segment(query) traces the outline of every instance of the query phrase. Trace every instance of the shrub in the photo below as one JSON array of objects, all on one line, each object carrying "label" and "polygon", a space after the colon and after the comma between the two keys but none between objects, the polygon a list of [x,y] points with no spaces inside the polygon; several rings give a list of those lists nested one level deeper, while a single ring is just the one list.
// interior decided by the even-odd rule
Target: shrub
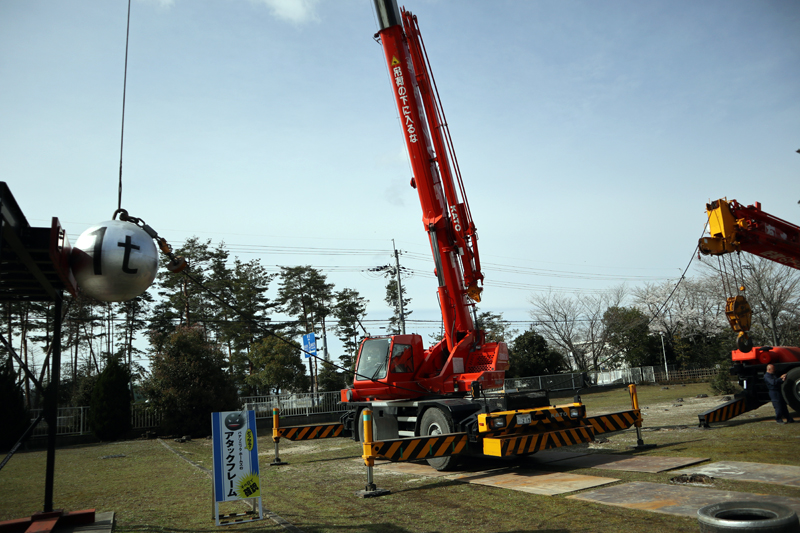
[{"label": "shrub", "polygon": [[712,390],[719,394],[732,394],[736,392],[737,388],[731,380],[731,375],[727,368],[723,368],[711,379],[710,384]]},{"label": "shrub", "polygon": [[227,365],[223,354],[218,347],[205,340],[201,329],[181,327],[164,339],[163,343],[151,357],[151,378],[144,384],[143,391],[155,408],[161,411],[163,430],[178,435],[206,436],[210,434],[211,412],[238,410],[238,395],[231,376],[224,370]]}]

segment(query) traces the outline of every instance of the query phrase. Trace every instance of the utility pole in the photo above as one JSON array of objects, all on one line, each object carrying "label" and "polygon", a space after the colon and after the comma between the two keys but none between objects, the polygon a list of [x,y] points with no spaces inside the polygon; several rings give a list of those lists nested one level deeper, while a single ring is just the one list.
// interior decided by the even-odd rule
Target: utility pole
[{"label": "utility pole", "polygon": [[664,357],[665,372],[666,376],[666,380],[669,381],[669,374],[668,370],[666,353],[665,349],[664,338],[664,332],[659,332],[660,336],[661,336],[662,350]]},{"label": "utility pole", "polygon": [[325,320],[325,315],[323,314],[321,318],[322,326],[322,338],[323,342],[324,360],[330,362],[327,344],[327,338]]},{"label": "utility pole", "polygon": [[404,313],[403,298],[400,270],[399,259],[399,253],[395,246],[394,238],[392,239],[394,252],[396,263],[396,277],[399,311],[400,320],[401,334],[406,334]]}]

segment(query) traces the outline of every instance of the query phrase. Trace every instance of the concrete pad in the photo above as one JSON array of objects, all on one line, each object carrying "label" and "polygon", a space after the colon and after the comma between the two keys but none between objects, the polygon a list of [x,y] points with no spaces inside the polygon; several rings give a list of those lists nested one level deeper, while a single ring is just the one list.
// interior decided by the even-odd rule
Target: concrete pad
[{"label": "concrete pad", "polygon": [[734,501],[747,501],[777,503],[791,508],[800,514],[800,499],[776,496],[717,490],[705,488],[642,482],[635,482],[618,485],[567,497],[567,498],[632,509],[644,510],[673,515],[695,517],[698,509],[710,504]]},{"label": "concrete pad", "polygon": [[686,466],[709,460],[706,458],[678,457],[641,456],[639,457],[632,457],[596,466],[596,468],[610,470],[656,473]]},{"label": "concrete pad", "polygon": [[800,467],[796,466],[769,464],[746,462],[723,461],[701,466],[693,467],[675,472],[681,474],[703,474],[716,478],[775,484],[797,487],[800,487]]},{"label": "concrete pad", "polygon": [[554,495],[577,491],[611,483],[618,481],[618,479],[562,473],[550,473],[530,471],[507,471],[474,476],[459,476],[454,479],[475,484],[495,487],[543,495]]}]

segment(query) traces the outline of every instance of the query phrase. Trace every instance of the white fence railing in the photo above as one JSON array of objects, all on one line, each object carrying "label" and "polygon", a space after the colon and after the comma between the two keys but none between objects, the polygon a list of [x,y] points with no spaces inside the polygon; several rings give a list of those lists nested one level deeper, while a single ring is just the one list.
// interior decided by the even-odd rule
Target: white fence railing
[{"label": "white fence railing", "polygon": [[510,378],[505,380],[505,388],[549,390],[554,391],[575,390],[592,386],[624,383],[628,384],[633,383],[639,384],[644,383],[651,383],[655,381],[654,367],[633,368],[599,372],[595,372],[560,374],[519,378]]},{"label": "white fence railing", "polygon": [[[91,433],[88,418],[90,408],[86,406],[79,407],[63,407],[57,409],[57,435],[82,435]],[[144,404],[133,404],[131,415],[133,429],[144,429],[157,427],[160,422],[160,414]],[[42,437],[48,435],[48,424],[43,418],[32,432],[32,437]],[[30,413],[31,423],[42,413],[43,409],[31,409]]]},{"label": "white fence railing", "polygon": [[240,402],[245,410],[255,410],[257,418],[266,418],[272,416],[272,409],[278,407],[281,416],[291,416],[316,414],[320,413],[343,412],[347,410],[346,405],[340,405],[340,391],[335,391],[315,393],[303,393],[283,395],[259,396],[241,397]]}]

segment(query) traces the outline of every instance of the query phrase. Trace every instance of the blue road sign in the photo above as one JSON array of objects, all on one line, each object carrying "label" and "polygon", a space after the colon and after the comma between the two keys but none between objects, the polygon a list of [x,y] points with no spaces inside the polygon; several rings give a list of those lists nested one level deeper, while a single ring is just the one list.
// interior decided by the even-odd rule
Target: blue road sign
[{"label": "blue road sign", "polygon": [[309,354],[317,355],[316,342],[314,333],[302,335],[302,339],[303,349],[309,353],[304,353],[304,357],[307,358],[311,357]]}]

